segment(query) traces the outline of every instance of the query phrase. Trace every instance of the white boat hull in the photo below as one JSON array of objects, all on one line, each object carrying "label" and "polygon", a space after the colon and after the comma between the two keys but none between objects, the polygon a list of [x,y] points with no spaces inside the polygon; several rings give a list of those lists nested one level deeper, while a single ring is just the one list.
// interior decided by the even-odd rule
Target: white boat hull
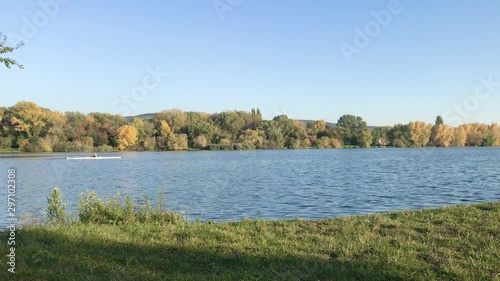
[{"label": "white boat hull", "polygon": [[97,160],[114,159],[120,159],[123,157],[67,157],[64,159],[69,160]]}]

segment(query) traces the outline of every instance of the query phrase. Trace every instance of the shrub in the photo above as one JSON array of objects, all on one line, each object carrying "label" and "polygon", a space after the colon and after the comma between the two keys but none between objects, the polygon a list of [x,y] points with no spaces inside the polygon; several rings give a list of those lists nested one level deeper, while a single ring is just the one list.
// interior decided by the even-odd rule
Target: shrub
[{"label": "shrub", "polygon": [[123,202],[118,192],[115,196],[109,196],[105,202],[98,198],[96,193],[93,191],[87,191],[86,193],[82,193],[79,200],[79,212],[78,216],[81,222],[85,223],[108,224],[135,223],[133,222],[148,223],[154,222],[163,223],[176,223],[181,221],[180,215],[172,213],[163,209],[163,196],[160,192],[158,202],[158,208],[154,209],[151,205],[149,198],[145,195],[144,205],[139,204],[136,212],[134,209],[134,205],[130,195],[126,195],[125,202]]},{"label": "shrub", "polygon": [[88,223],[92,222],[96,223],[103,222],[99,220],[103,217],[104,211],[104,202],[98,198],[96,193],[93,191],[89,191],[81,194],[78,203],[79,211],[78,216],[81,222]]},{"label": "shrub", "polygon": [[332,139],[331,142],[332,147],[336,149],[337,149],[342,147],[342,142],[340,140],[336,139]]},{"label": "shrub", "polygon": [[9,135],[9,136],[4,137],[0,136],[0,148],[9,148],[13,146],[14,142],[14,136]]},{"label": "shrub", "polygon": [[405,143],[401,140],[399,139],[394,140],[394,144],[393,142],[394,147],[400,148],[404,148],[406,147]]},{"label": "shrub", "polygon": [[62,224],[64,223],[66,215],[65,216],[65,211],[67,207],[65,203],[64,205],[62,201],[62,196],[58,188],[56,187],[52,189],[52,191],[51,195],[47,197],[47,205],[46,209],[47,213],[47,219],[49,223]]},{"label": "shrub", "polygon": [[127,195],[125,201],[125,205],[124,214],[125,222],[130,223],[136,222],[135,221],[135,214],[134,209],[133,202],[130,195]]}]

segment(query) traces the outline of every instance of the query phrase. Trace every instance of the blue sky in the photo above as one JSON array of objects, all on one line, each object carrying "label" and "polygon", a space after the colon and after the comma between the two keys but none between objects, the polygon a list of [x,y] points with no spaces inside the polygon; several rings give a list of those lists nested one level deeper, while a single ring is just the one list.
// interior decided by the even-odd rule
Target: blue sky
[{"label": "blue sky", "polygon": [[[266,118],[286,113],[292,118],[336,120],[345,113],[362,116],[370,125],[390,125],[418,120],[432,122],[439,113],[458,122],[500,122],[500,86],[500,1],[461,1],[399,0],[370,1],[326,0],[309,1],[287,0],[217,0],[137,1],[27,0],[11,1],[1,0],[0,32],[10,35],[12,43],[22,37],[27,44],[11,56],[25,65],[25,70],[0,68],[0,106],[10,106],[21,100],[33,101],[44,107],[60,111],[105,112],[132,115],[175,108],[191,111],[216,112],[236,109],[245,111],[258,106]],[[479,77],[492,80],[488,91],[483,87],[480,100],[474,91],[481,85]],[[168,73],[157,82],[148,78],[148,68]],[[357,27],[369,38],[369,44],[359,45],[355,40]],[[341,47],[348,45],[358,49],[347,61]],[[377,22],[372,11],[390,16],[390,20],[383,24]],[[144,91],[144,78],[151,87]]]}]

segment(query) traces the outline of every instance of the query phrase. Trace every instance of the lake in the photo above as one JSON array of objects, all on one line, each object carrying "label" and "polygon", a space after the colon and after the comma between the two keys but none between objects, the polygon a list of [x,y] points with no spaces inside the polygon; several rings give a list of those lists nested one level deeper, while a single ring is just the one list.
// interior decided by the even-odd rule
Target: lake
[{"label": "lake", "polygon": [[[99,156],[123,156],[121,160],[64,160],[68,156],[89,156],[89,153],[9,154],[0,154],[0,169],[5,187],[1,190],[7,190],[7,170],[15,167],[17,179],[16,200],[18,217],[30,213],[37,217],[43,216],[47,197],[53,187],[59,187],[70,211],[76,212],[79,193],[90,189],[96,191],[101,199],[118,191],[123,195],[130,193],[136,201],[146,194],[156,200],[159,190],[165,194],[167,208],[185,214],[191,220],[199,219],[220,221],[239,220],[246,218],[285,219],[298,218],[315,219],[407,209],[416,209],[479,202],[500,201],[500,148],[447,148],[395,149],[382,149],[230,151],[103,153]],[[5,218],[7,212],[6,195],[4,191],[1,208]],[[5,219],[0,219],[0,224],[6,224]]]}]

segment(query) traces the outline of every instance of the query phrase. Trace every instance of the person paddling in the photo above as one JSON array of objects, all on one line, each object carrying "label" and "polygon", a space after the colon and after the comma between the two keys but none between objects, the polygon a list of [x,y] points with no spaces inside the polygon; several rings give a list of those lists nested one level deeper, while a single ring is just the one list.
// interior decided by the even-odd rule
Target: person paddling
[{"label": "person paddling", "polygon": [[93,153],[95,154],[91,157],[97,158],[97,153]]}]

